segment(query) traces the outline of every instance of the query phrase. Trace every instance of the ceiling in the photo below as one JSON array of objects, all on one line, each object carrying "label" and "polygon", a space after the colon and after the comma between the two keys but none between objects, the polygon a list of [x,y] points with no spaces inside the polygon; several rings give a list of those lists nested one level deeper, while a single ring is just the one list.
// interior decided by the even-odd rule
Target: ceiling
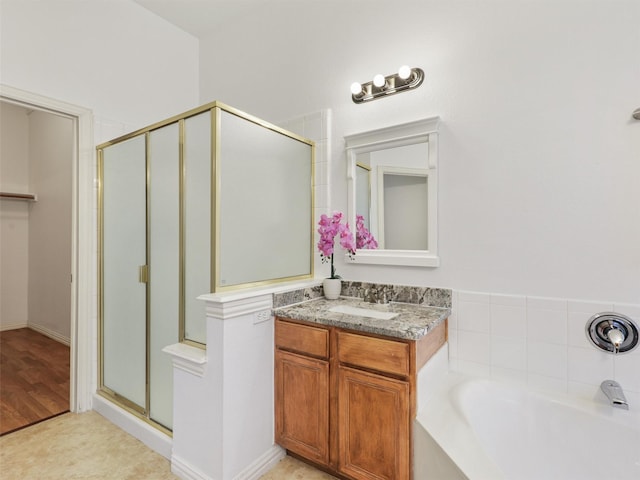
[{"label": "ceiling", "polygon": [[185,31],[199,38],[214,30],[220,25],[227,23],[250,12],[254,8],[259,7],[268,2],[273,2],[278,0],[133,0],[138,4]]}]

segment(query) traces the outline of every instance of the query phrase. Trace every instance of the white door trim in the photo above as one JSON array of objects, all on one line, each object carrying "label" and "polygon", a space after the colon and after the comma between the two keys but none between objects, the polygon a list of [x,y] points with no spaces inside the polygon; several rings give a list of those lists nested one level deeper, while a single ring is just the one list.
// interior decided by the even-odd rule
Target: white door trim
[{"label": "white door trim", "polygon": [[95,389],[96,345],[97,292],[96,253],[96,229],[94,225],[94,219],[97,208],[97,198],[95,194],[96,163],[93,136],[93,117],[92,110],[8,86],[0,84],[0,99],[6,102],[41,110],[71,118],[75,122],[76,147],[73,160],[72,199],[72,264],[70,350],[71,357],[70,368],[70,411],[75,412],[83,412],[92,409],[92,393]]}]

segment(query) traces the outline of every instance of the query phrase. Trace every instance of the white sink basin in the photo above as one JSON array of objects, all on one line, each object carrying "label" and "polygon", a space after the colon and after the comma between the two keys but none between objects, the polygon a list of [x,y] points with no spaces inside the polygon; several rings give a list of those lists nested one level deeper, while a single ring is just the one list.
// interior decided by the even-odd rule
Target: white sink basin
[{"label": "white sink basin", "polygon": [[354,307],[346,305],[339,305],[329,309],[330,312],[346,314],[350,315],[366,317],[385,320],[389,320],[397,316],[398,313],[378,311],[379,310],[373,310],[362,308]]}]

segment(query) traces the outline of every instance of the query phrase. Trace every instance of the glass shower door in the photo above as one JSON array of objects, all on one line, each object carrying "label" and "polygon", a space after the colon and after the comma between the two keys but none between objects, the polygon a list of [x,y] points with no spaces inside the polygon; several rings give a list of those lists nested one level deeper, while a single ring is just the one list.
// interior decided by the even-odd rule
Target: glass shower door
[{"label": "glass shower door", "polygon": [[148,250],[149,254],[149,318],[148,341],[149,355],[148,359],[149,377],[149,417],[167,428],[172,429],[173,397],[173,367],[171,357],[162,352],[163,347],[179,342],[180,306],[180,189],[181,180],[179,154],[179,125],[175,123],[150,132],[148,148],[149,176],[148,208],[149,224]]},{"label": "glass shower door", "polygon": [[102,296],[101,301],[102,317],[102,384],[136,410],[144,411],[146,402],[146,228],[146,172],[145,139],[142,135],[104,149],[101,162],[102,178],[101,188],[102,208],[101,224],[102,240]]}]

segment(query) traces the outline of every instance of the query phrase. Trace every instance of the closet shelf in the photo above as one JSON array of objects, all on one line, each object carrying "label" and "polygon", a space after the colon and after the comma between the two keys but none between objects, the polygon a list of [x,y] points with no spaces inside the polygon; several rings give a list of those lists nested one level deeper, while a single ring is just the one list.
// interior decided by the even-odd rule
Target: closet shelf
[{"label": "closet shelf", "polygon": [[0,192],[0,199],[18,200],[31,201],[37,201],[37,195],[28,193],[22,193],[4,192]]}]

